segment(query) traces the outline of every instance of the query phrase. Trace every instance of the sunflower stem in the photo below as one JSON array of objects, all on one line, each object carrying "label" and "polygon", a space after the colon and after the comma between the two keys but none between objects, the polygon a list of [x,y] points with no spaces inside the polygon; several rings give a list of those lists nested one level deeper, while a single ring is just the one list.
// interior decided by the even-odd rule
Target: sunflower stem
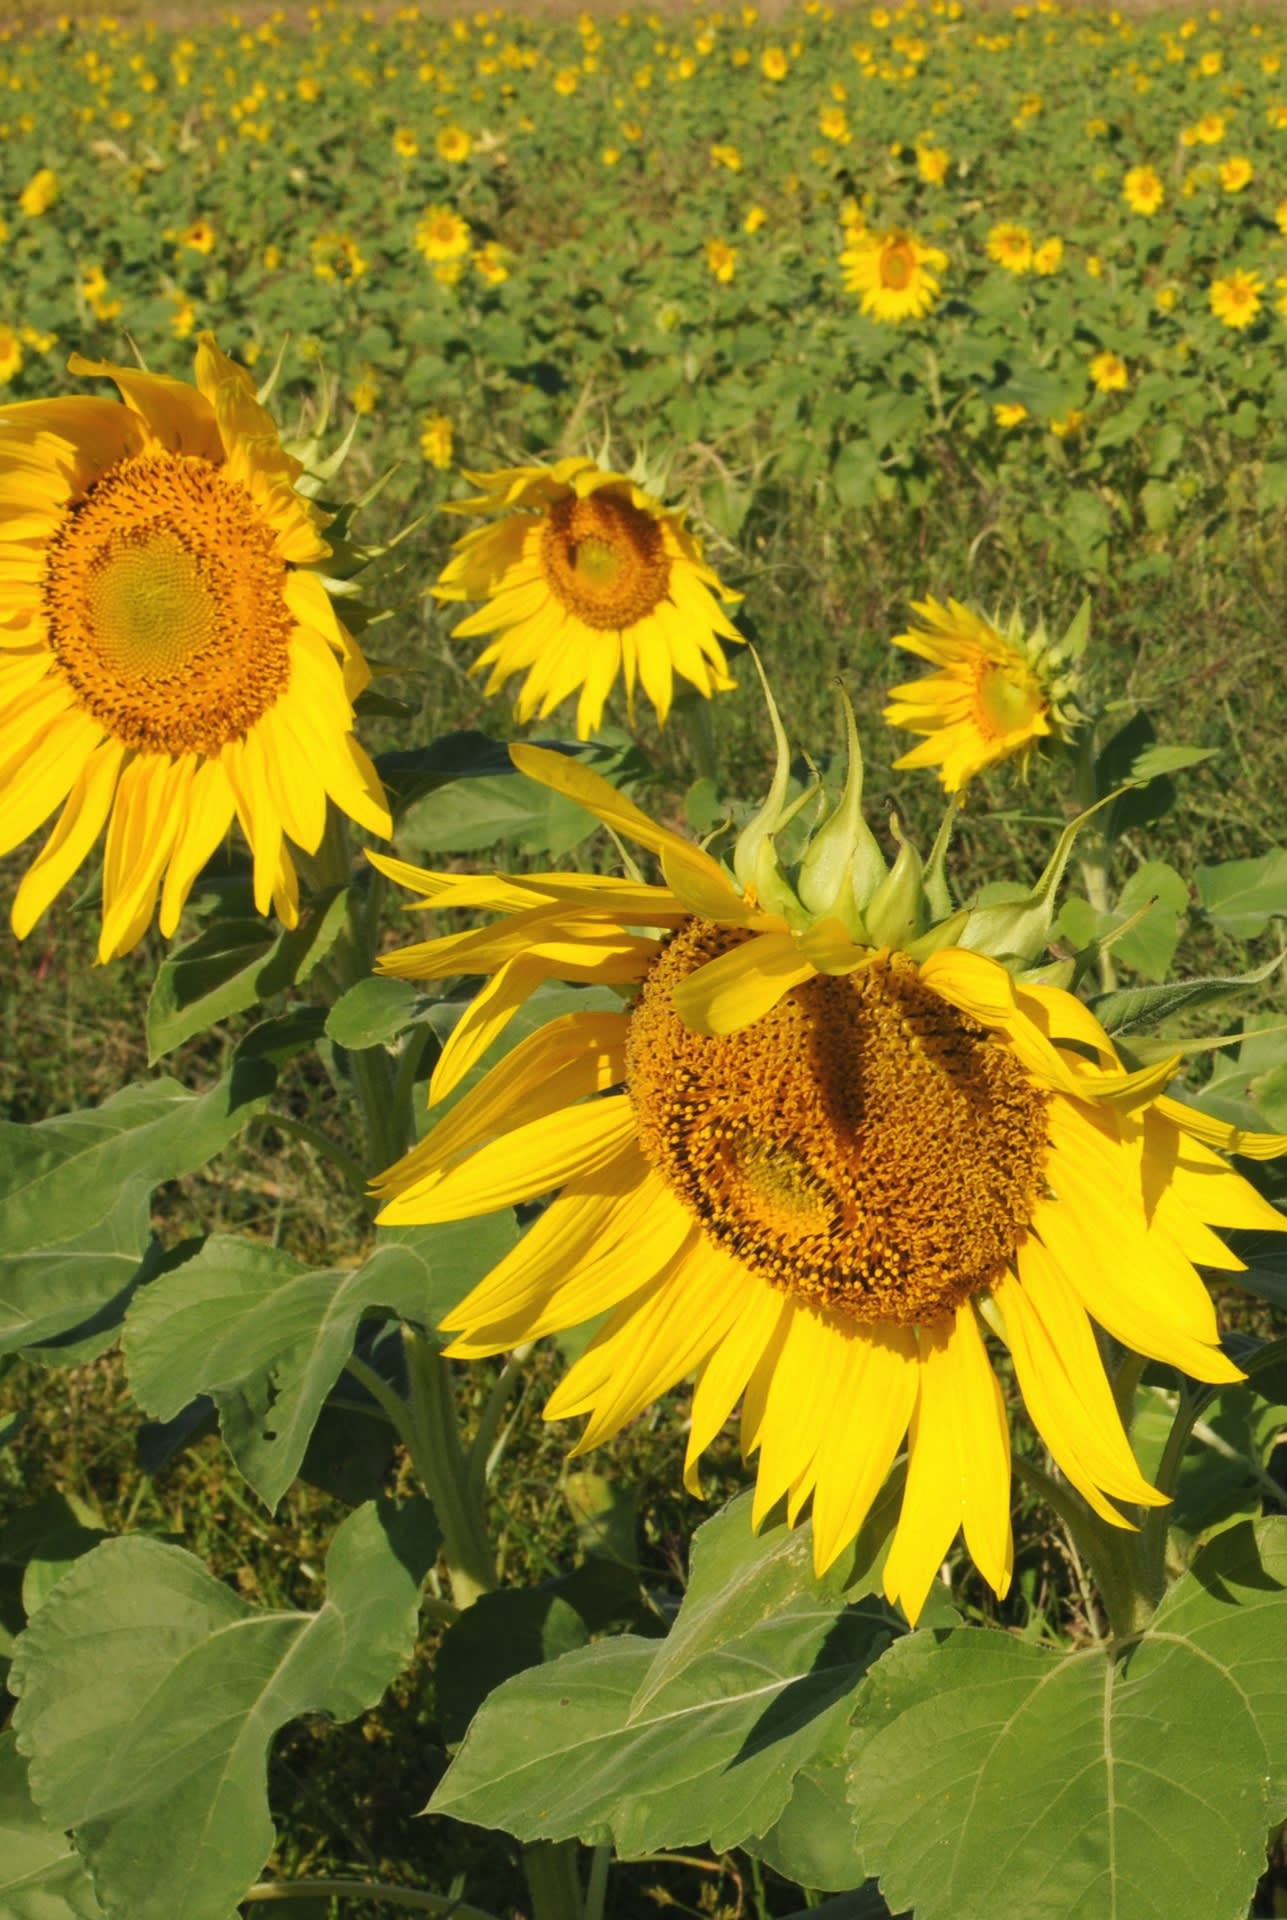
[{"label": "sunflower stem", "polygon": [[578,1847],[575,1841],[552,1842],[538,1841],[523,1847],[523,1863],[532,1899],[532,1920],[579,1920],[583,1913],[583,1898],[577,1862]]},{"label": "sunflower stem", "polygon": [[699,778],[710,780],[718,798],[720,787],[718,762],[709,712],[709,701],[699,698],[693,704],[690,711],[689,741]]},{"label": "sunflower stem", "polygon": [[[430,1499],[442,1534],[455,1608],[462,1610],[497,1584],[494,1556],[486,1525],[483,1487],[475,1487],[461,1433],[450,1368],[431,1339],[405,1325],[402,1334],[410,1391],[409,1406],[358,1358],[349,1362],[349,1371],[369,1389],[393,1424]],[[424,1044],[412,1036],[397,1066],[384,1046],[350,1050],[347,1056],[364,1119],[368,1172],[377,1173],[397,1160],[416,1136],[410,1094]],[[347,824],[336,808],[330,807],[323,841],[307,870],[312,884],[348,886],[348,924],[334,951],[329,970],[333,984],[341,992],[369,975],[378,938],[380,891],[353,886]]]},{"label": "sunflower stem", "polygon": [[1088,1567],[1114,1641],[1123,1641],[1142,1632],[1155,1610],[1160,1595],[1151,1591],[1140,1533],[1113,1527],[1096,1515],[1073,1489],[1061,1483],[1032,1461],[1016,1455],[1014,1470],[1053,1510],[1063,1522]]},{"label": "sunflower stem", "polygon": [[404,1350],[411,1391],[411,1417],[415,1443],[409,1447],[414,1467],[430,1498],[441,1530],[454,1603],[462,1611],[497,1585],[495,1560],[487,1529],[481,1491],[471,1480],[469,1460],[461,1441],[450,1366],[429,1338],[404,1326]]}]

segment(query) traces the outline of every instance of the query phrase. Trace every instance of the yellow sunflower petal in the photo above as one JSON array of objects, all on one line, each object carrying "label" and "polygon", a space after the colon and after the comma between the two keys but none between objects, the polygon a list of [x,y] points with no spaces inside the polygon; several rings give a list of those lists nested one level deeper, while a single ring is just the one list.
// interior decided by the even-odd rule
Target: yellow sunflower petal
[{"label": "yellow sunflower petal", "polygon": [[506,1135],[483,1146],[458,1165],[398,1193],[376,1218],[381,1225],[426,1224],[468,1218],[537,1197],[554,1189],[576,1174],[589,1172],[613,1156],[634,1134],[634,1115],[627,1095],[598,1099],[565,1112],[556,1131],[543,1119],[518,1126]]},{"label": "yellow sunflower petal", "polygon": [[776,1327],[793,1312],[785,1296],[755,1275],[747,1274],[741,1310],[722,1339],[703,1363],[694,1391],[684,1469],[684,1482],[689,1492],[700,1497],[699,1460],[728,1419],[764,1352],[773,1345]]},{"label": "yellow sunflower petal", "polygon": [[848,1378],[840,1392],[826,1442],[817,1454],[813,1512],[814,1566],[820,1577],[859,1532],[904,1440],[915,1404],[917,1389],[917,1346],[912,1329],[891,1325],[869,1328],[849,1340],[846,1350]]},{"label": "yellow sunflower petal", "polygon": [[91,752],[46,844],[23,877],[14,900],[11,916],[14,934],[24,939],[55,897],[87,857],[102,830],[110,812],[125,749],[118,741],[104,740]]},{"label": "yellow sunflower petal", "polygon": [[816,970],[790,933],[763,933],[725,952],[692,973],[675,989],[674,1002],[682,1020],[696,1032],[708,1035],[726,1035],[751,1025],[773,1009],[793,987],[812,977]]},{"label": "yellow sunflower petal", "polygon": [[900,1602],[913,1625],[956,1533],[962,1527],[974,1562],[999,1596],[1007,1591],[1012,1571],[1013,1547],[1010,1520],[1010,1445],[1003,1400],[970,1302],[965,1302],[950,1319],[920,1330],[919,1394],[911,1423],[908,1475],[898,1527],[884,1569],[884,1589],[888,1600]]},{"label": "yellow sunflower petal", "polygon": [[636,1186],[604,1224],[613,1238],[602,1241],[569,1275],[565,1267],[560,1275],[547,1265],[543,1286],[503,1318],[487,1322],[455,1343],[452,1353],[481,1353],[480,1340],[491,1354],[585,1321],[625,1301],[653,1283],[693,1234],[692,1222],[662,1183],[648,1177],[636,1158]]},{"label": "yellow sunflower petal", "polygon": [[[720,918],[739,924],[751,911],[716,861],[701,849],[655,823],[604,778],[567,755],[528,745],[513,745],[510,750],[516,766],[529,777],[574,800],[614,830],[663,857],[668,885],[683,899],[682,886],[691,879],[703,903],[714,897],[721,902]],[[701,912],[701,905],[690,910]]]}]

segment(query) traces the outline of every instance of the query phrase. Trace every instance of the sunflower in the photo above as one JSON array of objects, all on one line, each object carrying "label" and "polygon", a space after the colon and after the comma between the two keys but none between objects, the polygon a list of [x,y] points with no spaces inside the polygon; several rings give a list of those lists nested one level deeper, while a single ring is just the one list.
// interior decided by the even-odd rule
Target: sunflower
[{"label": "sunflower", "polygon": [[1075,676],[1068,664],[1073,654],[1068,644],[1052,644],[1041,625],[1028,635],[1014,618],[1003,633],[997,624],[950,598],[945,606],[931,598],[912,605],[921,625],[892,637],[892,643],[928,660],[940,671],[891,689],[883,716],[890,725],[927,736],[893,764],[898,769],[938,766],[944,788],[958,794],[977,773],[1015,755],[1027,756],[1042,737],[1064,737],[1076,723]]},{"label": "sunflower", "polygon": [[986,251],[990,259],[1012,273],[1023,274],[1031,270],[1033,259],[1033,240],[1028,228],[1017,223],[1001,222],[990,229],[986,239]]},{"label": "sunflower", "polygon": [[1128,365],[1120,355],[1109,350],[1104,350],[1091,357],[1088,369],[1092,384],[1098,392],[1124,391],[1129,387],[1130,379]]},{"label": "sunflower", "polygon": [[848,243],[840,258],[846,289],[861,294],[861,311],[879,322],[900,322],[908,318],[920,318],[932,308],[940,292],[939,276],[947,269],[948,257],[942,250],[924,245],[911,232],[897,227],[878,232],[852,227],[847,232]]},{"label": "sunflower", "polygon": [[699,542],[684,526],[682,511],[668,508],[625,476],[578,456],[556,463],[465,475],[482,495],[448,503],[447,510],[497,517],[461,538],[432,592],[443,601],[481,599],[487,603],[452,629],[455,638],[495,634],[470,671],[491,670],[485,692],[493,695],[517,672],[527,671],[515,708],[520,721],[547,714],[579,687],[577,735],[584,740],[599,726],[607,693],[623,672],[631,710],[637,680],[665,724],[677,671],[705,697],[732,687],[720,641],[741,639],[717,603],[739,599],[704,562]]},{"label": "sunflower", "polygon": [[905,1441],[908,1476],[883,1584],[914,1621],[960,1528],[978,1568],[1000,1595],[1012,1574],[1009,1430],[985,1335],[1004,1341],[1033,1421],[1067,1478],[1108,1523],[1130,1526],[1114,1503],[1165,1504],[1135,1464],[1098,1351],[1094,1322],[1132,1349],[1210,1382],[1240,1377],[1219,1348],[1214,1308],[1193,1264],[1240,1266],[1210,1228],[1287,1225],[1212,1149],[1269,1154],[1287,1141],[1238,1133],[1165,1095],[1176,1060],[1129,1072],[1089,1009],[1067,991],[1018,980],[988,953],[951,944],[966,914],[932,928],[904,849],[889,871],[859,812],[860,766],[793,879],[783,875],[761,815],[738,843],[738,885],[712,857],[651,821],[605,781],[558,753],[516,745],[514,763],[661,858],[662,886],[568,873],[494,878],[427,873],[373,855],[381,869],[437,906],[493,909],[502,920],[386,956],[382,970],[406,979],[491,975],[439,1058],[430,1099],[450,1092],[540,980],[600,981],[630,992],[623,1010],[571,1012],[515,1046],[379,1183],[386,1226],[454,1221],[558,1192],[518,1246],[444,1319],[456,1358],[489,1356],[606,1312],[608,1317],[550,1398],[545,1417],[589,1416],[576,1451],[591,1449],[696,1370],[685,1475],[695,1492],[699,1460],[741,1399],[741,1446],[757,1456],[756,1523],[784,1497],[792,1523],[812,1497],[814,1563],[821,1573],[854,1538]]},{"label": "sunflower", "polygon": [[20,884],[12,911],[13,930],[23,938],[106,829],[100,961],[122,954],[141,938],[160,895],[160,930],[173,934],[192,884],[237,817],[253,851],[255,907],[295,925],[299,887],[287,839],[312,852],[324,834],[327,798],[375,834],[391,831],[380,781],[352,733],[353,699],[370,676],[359,649],[338,620],[316,567],[328,558],[324,517],[294,487],[301,466],[283,450],[247,376],[203,334],[196,355],[196,385],[72,357],[72,371],[114,379],[125,402],[80,396],[0,407],[0,499],[5,520],[0,575],[0,854],[14,849],[61,807],[53,832]]},{"label": "sunflower", "polygon": [[1209,287],[1208,298],[1211,311],[1225,326],[1234,329],[1243,329],[1253,324],[1260,314],[1265,283],[1261,275],[1238,268],[1225,276],[1216,278]]},{"label": "sunflower", "polygon": [[1161,178],[1153,167],[1148,165],[1140,165],[1128,169],[1123,179],[1123,196],[1132,211],[1149,218],[1160,209],[1165,199],[1165,191]]}]

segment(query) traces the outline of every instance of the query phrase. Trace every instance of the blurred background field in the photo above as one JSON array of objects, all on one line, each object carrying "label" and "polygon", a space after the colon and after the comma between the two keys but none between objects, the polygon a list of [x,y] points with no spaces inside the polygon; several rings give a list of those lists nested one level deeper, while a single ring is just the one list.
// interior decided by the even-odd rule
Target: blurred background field
[{"label": "blurred background field", "polygon": [[[364,636],[409,713],[368,722],[368,745],[404,745],[465,725],[508,738],[510,714],[466,675],[474,644],[449,638],[456,614],[424,596],[461,524],[437,511],[478,470],[576,450],[643,467],[666,500],[684,500],[763,657],[794,740],[823,756],[836,744],[832,683],[839,674],[860,710],[872,809],[887,805],[889,763],[909,744],[880,726],[884,688],[907,675],[887,644],[928,592],[1062,624],[1091,596],[1091,680],[1129,714],[1146,705],[1162,738],[1214,747],[1148,849],[1178,867],[1260,853],[1282,835],[1287,591],[1287,35],[1278,9],[1105,12],[1054,7],[831,7],[542,10],[314,7],[213,16],[204,6],[57,17],[20,4],[0,33],[0,400],[71,391],[70,352],[186,375],[202,328],[262,377],[284,353],[273,405],[284,425],[354,435],[342,492],[386,482],[360,524],[373,542],[417,522],[382,569],[390,616]],[[0,1373],[0,1497],[44,1491],[89,1525],[167,1529],[266,1604],[312,1604],[336,1495],[298,1488],[276,1519],[256,1510],[210,1437],[151,1472],[113,1360],[74,1372],[58,1409],[30,1368]],[[366,1872],[519,1912],[522,1879],[498,1840],[414,1819],[441,1767],[443,1730],[420,1670],[357,1728],[301,1728],[275,1761],[284,1873]],[[92,1103],[146,1070],[139,1013],[159,942],[104,971],[91,966],[95,914],[68,901],[22,946],[0,933],[0,1115],[22,1121]],[[327,1264],[357,1255],[364,1228],[306,1142],[261,1125],[204,1175],[168,1193],[156,1226],[167,1243],[217,1227],[249,1231]],[[577,1521],[556,1485],[567,1438],[532,1419],[561,1362],[553,1352],[535,1366],[511,1471],[505,1553],[514,1576],[538,1581],[572,1550]],[[695,1507],[677,1489],[683,1397],[621,1442],[620,1477],[649,1490],[632,1525],[649,1581],[677,1593]],[[744,1860],[621,1867],[613,1913],[787,1914],[801,1895]],[[976,871],[1036,872],[1061,814],[1049,774],[999,778],[964,814],[960,840]],[[943,258],[924,312],[903,319],[866,313],[843,256],[894,233]],[[767,768],[767,729],[752,672],[709,714],[726,789],[754,796]],[[1057,1536],[1041,1536],[1015,1595],[1018,1628],[1075,1630],[1080,1591]],[[696,778],[691,712],[682,701],[662,737],[642,715],[635,736],[672,796]],[[341,1139],[347,1122],[322,1071],[300,1070],[289,1097],[301,1120]],[[191,1086],[214,1074],[242,1028],[168,1063]],[[1179,915],[1184,972],[1230,959]],[[12,1616],[0,1535],[0,1636]],[[933,823],[940,795],[924,781],[919,824]],[[6,891],[24,860],[0,862]]]}]

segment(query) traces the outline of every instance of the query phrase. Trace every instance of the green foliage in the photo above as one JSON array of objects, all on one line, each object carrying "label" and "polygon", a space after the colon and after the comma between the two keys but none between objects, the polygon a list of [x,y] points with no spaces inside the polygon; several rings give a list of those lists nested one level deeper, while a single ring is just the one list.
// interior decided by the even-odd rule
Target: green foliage
[{"label": "green foliage", "polygon": [[661,1645],[631,1634],[593,1644],[508,1680],[486,1703],[429,1809],[486,1825],[505,1825],[524,1839],[610,1836],[622,1852],[707,1842],[720,1849],[768,1832],[781,1817],[795,1776],[815,1758],[849,1711],[849,1698],[860,1674],[900,1629],[883,1602],[847,1602],[840,1570],[814,1580],[809,1530],[769,1525],[757,1539],[749,1530],[749,1499],[736,1500],[694,1535],[690,1584],[672,1630]]},{"label": "green foliage", "polygon": [[982,1920],[1004,1910],[1088,1916],[1115,1909],[1152,1920],[1173,1914],[1177,1886],[1192,1920],[1221,1920],[1248,1907],[1259,1875],[1264,1832],[1287,1812],[1284,1624],[1287,1620],[1287,1521],[1271,1520],[1223,1532],[1168,1594],[1148,1628],[1135,1644],[1062,1654],[972,1629],[911,1636],[881,1659],[860,1696],[851,1750],[851,1798],[866,1860],[894,1905],[913,1904],[918,1920]]},{"label": "green foliage", "polygon": [[266,1061],[240,1061],[206,1093],[197,1095],[166,1079],[125,1088],[98,1108],[26,1126],[0,1121],[0,1260],[4,1305],[0,1323],[0,1351],[33,1348],[81,1329],[105,1345],[144,1262],[150,1242],[149,1198],[154,1187],[203,1165],[266,1105],[276,1077]]},{"label": "green foliage", "polygon": [[8,1920],[102,1920],[102,1913],[83,1863],[64,1836],[47,1828],[29,1797],[26,1768],[12,1731],[0,1733],[0,1900]]},{"label": "green foliage", "polygon": [[507,1214],[453,1226],[381,1235],[371,1256],[355,1271],[311,1272],[282,1252],[230,1237],[214,1236],[190,1260],[140,1293],[127,1316],[123,1339],[133,1392],[144,1410],[160,1420],[170,1420],[199,1395],[208,1392],[218,1408],[223,1435],[241,1473],[268,1506],[275,1507],[298,1473],[317,1418],[353,1350],[358,1324],[366,1316],[401,1318],[431,1329],[514,1241],[513,1217]]},{"label": "green foliage", "polygon": [[10,1683],[20,1700],[15,1722],[36,1802],[52,1827],[72,1830],[108,1920],[226,1919],[274,1844],[263,1785],[267,1748],[284,1723],[304,1712],[350,1718],[373,1705],[414,1649],[419,1588],[439,1544],[427,1505],[413,1501],[399,1508],[361,1507],[337,1531],[327,1559],[327,1598],[317,1613],[265,1613],[248,1606],[187,1553],[139,1536],[108,1541],[80,1560],[46,1600],[19,1644]]}]

